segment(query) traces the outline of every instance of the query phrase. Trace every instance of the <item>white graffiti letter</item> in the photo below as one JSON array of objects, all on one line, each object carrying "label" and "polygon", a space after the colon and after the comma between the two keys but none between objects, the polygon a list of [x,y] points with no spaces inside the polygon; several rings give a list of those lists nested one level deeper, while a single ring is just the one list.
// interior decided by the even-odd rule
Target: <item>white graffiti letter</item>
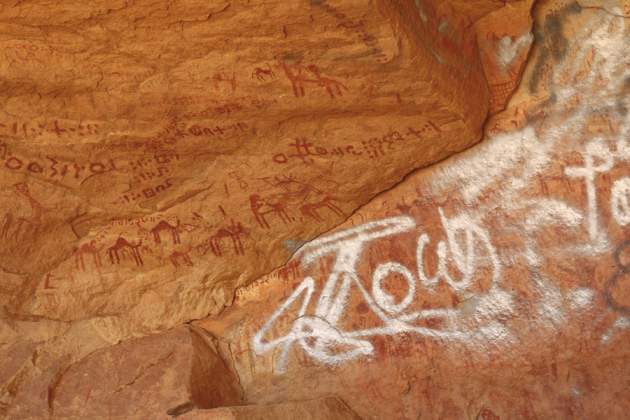
[{"label": "white graffiti letter", "polygon": [[[500,266],[498,258],[495,251],[485,230],[478,225],[470,216],[463,214],[457,216],[450,219],[446,218],[441,207],[438,209],[447,237],[448,244],[451,257],[457,268],[462,274],[461,280],[457,281],[453,280],[449,276],[445,276],[445,279],[452,288],[458,291],[463,291],[470,285],[475,268],[476,260],[475,247],[476,239],[480,240],[486,249],[489,258],[493,268],[493,286],[499,278],[500,270]],[[458,239],[458,232],[464,233],[465,245],[463,250]]]},{"label": "white graffiti letter", "polygon": [[[389,262],[378,266],[373,275],[372,290],[372,294],[376,303],[382,308],[391,314],[395,314],[403,311],[413,302],[416,286],[413,274],[405,267],[399,263]],[[396,304],[394,297],[386,293],[382,290],[381,283],[383,279],[391,272],[397,272],[403,276],[407,282],[408,286],[408,292],[406,296],[400,303]]]},{"label": "white graffiti letter", "polygon": [[[598,140],[594,140],[587,144],[584,156],[584,167],[565,167],[565,175],[572,177],[584,177],[586,185],[588,208],[588,229],[590,240],[596,240],[598,236],[597,211],[595,177],[597,172],[605,172],[611,169],[613,165],[614,157],[612,151],[604,144]],[[599,165],[595,165],[596,158],[602,161]]]},{"label": "white graffiti letter", "polygon": [[428,234],[422,234],[418,240],[416,255],[418,271],[418,276],[424,286],[429,290],[433,289],[438,282],[440,277],[445,278],[446,281],[450,283],[451,281],[446,268],[446,259],[447,253],[446,244],[441,240],[437,245],[437,249],[438,265],[436,275],[432,278],[428,278],[425,273],[423,259],[423,251],[425,246],[430,240]]},{"label": "white graffiti letter", "polygon": [[[253,338],[254,351],[260,355],[280,345],[284,345],[277,366],[277,373],[284,373],[289,349],[293,342],[298,342],[304,351],[313,358],[320,361],[334,364],[373,353],[373,346],[369,341],[353,337],[351,333],[339,331],[336,327],[345,310],[351,285],[356,284],[372,311],[387,324],[391,322],[390,318],[380,309],[379,304],[387,312],[400,312],[410,305],[415,294],[415,286],[413,275],[402,265],[395,263],[382,264],[375,272],[373,290],[378,300],[378,305],[369,295],[357,277],[356,266],[365,243],[376,239],[411,230],[415,225],[414,219],[407,216],[400,216],[372,222],[317,239],[305,245],[299,252],[300,258],[308,265],[328,254],[335,254],[335,262],[318,300],[314,316],[306,316],[305,313],[315,288],[314,280],[310,277],[306,278]],[[274,323],[303,292],[307,292],[289,333],[283,337],[263,343],[264,336]],[[381,281],[392,271],[402,274],[407,280],[409,287],[408,295],[397,305],[392,296],[385,294],[380,286]]]},{"label": "white graffiti letter", "polygon": [[295,324],[291,331],[288,335],[266,343],[263,342],[263,338],[272,325],[281,314],[286,311],[293,302],[306,290],[306,294],[298,313],[298,318],[304,316],[305,312],[315,288],[314,280],[308,276],[263,326],[260,331],[255,334],[253,338],[253,345],[254,351],[258,354],[264,353],[281,344],[285,344],[278,363],[278,371],[283,372],[286,365],[286,359],[289,348],[292,342],[298,338]]}]

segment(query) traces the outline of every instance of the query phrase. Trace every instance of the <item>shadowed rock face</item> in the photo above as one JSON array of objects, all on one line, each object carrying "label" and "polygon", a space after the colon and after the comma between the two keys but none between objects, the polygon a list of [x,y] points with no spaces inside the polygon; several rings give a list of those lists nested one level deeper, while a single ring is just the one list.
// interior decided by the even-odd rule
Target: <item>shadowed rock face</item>
[{"label": "shadowed rock face", "polygon": [[205,332],[185,327],[179,327],[168,332],[126,341],[118,345],[92,353],[70,367],[60,376],[49,394],[49,403],[52,407],[54,416],[65,417],[99,417],[106,413],[117,419],[152,413],[156,415],[176,414],[188,411],[195,407],[204,408],[238,405],[242,396],[242,390],[231,369],[221,357],[222,347]]},{"label": "shadowed rock face", "polygon": [[628,4],[623,1],[414,1],[312,1],[286,2],[107,2],[97,5],[33,2],[1,5],[0,68],[0,321],[0,413],[10,418],[417,418],[586,417],[603,412],[622,418],[628,407],[625,359],[630,299],[628,290],[630,199],[628,98]]}]

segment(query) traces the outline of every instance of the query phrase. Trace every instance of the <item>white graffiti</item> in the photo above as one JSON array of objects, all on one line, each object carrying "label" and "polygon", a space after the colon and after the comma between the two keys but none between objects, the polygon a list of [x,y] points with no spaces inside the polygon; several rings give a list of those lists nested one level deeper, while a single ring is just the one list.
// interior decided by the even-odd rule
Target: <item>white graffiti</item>
[{"label": "white graffiti", "polygon": [[615,181],[611,189],[611,212],[614,219],[619,225],[624,226],[630,224],[630,177],[624,177]]},{"label": "white graffiti", "polygon": [[[446,262],[447,252],[446,244],[442,241],[437,244],[438,266],[436,275],[430,279],[426,277],[423,261],[423,252],[425,245],[429,243],[429,238],[427,234],[422,234],[418,241],[417,251],[418,275],[423,285],[428,289],[432,289],[442,277],[454,290],[463,291],[469,287],[475,270],[475,263],[474,244],[475,238],[483,244],[492,263],[493,269],[493,284],[497,283],[500,273],[500,265],[495,252],[485,231],[473,222],[469,216],[464,214],[448,220],[440,207],[439,211],[442,223],[447,235],[448,247],[458,270],[462,273],[462,278],[458,281],[453,280],[448,273]],[[465,233],[465,246],[464,251],[455,238],[459,231]]]},{"label": "white graffiti", "polygon": [[[622,95],[630,80],[630,55],[623,53],[630,41],[626,33],[626,19],[621,18],[621,11],[615,7],[612,13],[599,13],[597,21],[574,40],[579,49],[570,55],[576,59],[556,62],[550,76],[545,83],[551,97],[547,121],[528,123],[520,130],[488,137],[476,147],[476,152],[454,160],[436,169],[427,195],[438,195],[455,188],[470,208],[467,213],[448,217],[438,208],[445,239],[435,244],[437,266],[432,274],[424,262],[432,241],[427,233],[419,232],[416,248],[416,271],[396,261],[388,261],[374,268],[369,286],[359,277],[357,266],[366,245],[375,240],[412,231],[417,225],[412,217],[400,216],[371,222],[315,240],[300,250],[299,257],[308,265],[333,256],[333,266],[318,297],[316,282],[311,276],[306,278],[252,338],[255,353],[264,354],[280,347],[275,372],[285,371],[290,348],[296,343],[311,358],[327,364],[335,364],[375,354],[370,337],[411,333],[442,340],[468,340],[467,345],[486,339],[496,342],[510,338],[510,332],[500,319],[516,312],[512,295],[500,287],[501,273],[524,257],[535,302],[532,322],[543,328],[559,326],[567,320],[567,310],[584,313],[592,309],[599,291],[582,286],[569,290],[558,288],[546,267],[550,261],[545,253],[557,252],[566,260],[568,255],[593,255],[611,251],[612,244],[599,211],[607,194],[598,191],[597,182],[620,161],[630,161],[630,119],[624,114],[630,107],[627,95]],[[565,179],[573,178],[582,182],[586,192],[586,209],[565,202],[565,197],[529,197],[533,182],[557,161],[559,149],[565,150],[572,139],[590,139],[584,146],[577,143],[583,164],[565,167],[561,172]],[[493,219],[495,213],[523,215],[509,227],[522,236],[523,248],[519,255],[498,255],[487,232],[478,220]],[[630,177],[624,176],[614,181],[610,193],[610,216],[618,226],[630,226]],[[458,307],[417,310],[414,305],[420,292],[433,293],[447,285],[462,300],[471,301],[472,314]],[[345,312],[349,304],[351,291],[357,292],[382,325],[347,331]],[[553,249],[545,248],[546,228],[562,226],[577,239]],[[406,294],[401,298],[391,295],[383,285],[391,274],[404,280]],[[630,320],[620,315],[601,339],[607,343],[617,330],[630,329]],[[610,126],[610,133],[593,136],[589,125],[597,115]],[[491,284],[485,293],[472,293],[479,273]],[[414,322],[438,317],[440,327],[417,326]],[[276,325],[289,325],[286,335],[278,337]],[[514,53],[506,43],[504,58],[507,62]],[[484,200],[490,194],[500,195],[500,200]],[[581,240],[583,228],[589,236]],[[300,305],[297,314],[290,308]]]},{"label": "white graffiti", "polygon": [[[588,230],[590,239],[595,242],[598,238],[597,209],[595,179],[596,173],[609,171],[613,165],[614,157],[612,151],[599,139],[588,142],[584,155],[585,167],[565,167],[565,175],[572,177],[584,177],[586,184],[587,199],[588,207],[587,211],[588,217]],[[594,163],[596,159],[602,160],[598,165]]]},{"label": "white graffiti", "polygon": [[[298,343],[310,357],[324,363],[335,364],[373,353],[374,347],[366,338],[371,336],[413,333],[429,337],[446,339],[497,338],[505,334],[504,328],[496,320],[497,316],[512,313],[512,302],[510,294],[500,289],[497,284],[500,272],[500,264],[487,233],[468,216],[461,215],[448,219],[440,207],[440,217],[446,233],[448,246],[442,241],[438,246],[439,270],[431,280],[427,278],[422,264],[423,248],[429,239],[427,234],[422,234],[418,243],[418,276],[422,285],[431,290],[442,279],[457,292],[464,292],[465,297],[474,299],[474,314],[466,314],[466,320],[460,324],[462,310],[454,308],[431,309],[408,311],[414,302],[416,293],[416,276],[401,263],[391,261],[379,265],[372,274],[371,295],[359,278],[357,272],[357,264],[365,245],[376,239],[410,231],[416,226],[412,217],[399,216],[371,222],[310,242],[299,253],[306,266],[329,254],[335,254],[334,264],[317,302],[313,316],[305,314],[316,288],[313,277],[307,277],[253,337],[253,346],[256,353],[262,354],[282,345],[276,372],[281,374],[286,367],[288,352],[293,343]],[[341,331],[340,321],[347,306],[352,285],[356,287],[371,310],[382,321],[382,326],[354,331]],[[288,335],[265,342],[265,337],[275,323],[300,296],[303,300]],[[491,266],[493,282],[488,292],[480,297],[466,291],[472,280],[476,267]],[[382,288],[382,282],[393,272],[405,278],[408,293],[399,302]],[[441,329],[412,325],[413,321],[427,318],[439,318],[444,321]],[[461,280],[452,279],[446,267],[448,259],[461,274]],[[480,324],[477,328],[470,329],[471,322]]]},{"label": "white graffiti", "polygon": [[512,37],[507,35],[500,39],[498,43],[497,56],[498,63],[502,65],[504,69],[510,69],[513,65],[513,63],[518,56],[522,53],[526,46],[530,44],[533,40],[533,35],[528,29],[528,31],[514,40],[513,41]]},{"label": "white graffiti", "polygon": [[630,328],[630,320],[627,319],[629,318],[623,317],[619,317],[610,328],[602,337],[602,342],[609,342],[612,337],[615,331],[619,329],[624,330]]}]

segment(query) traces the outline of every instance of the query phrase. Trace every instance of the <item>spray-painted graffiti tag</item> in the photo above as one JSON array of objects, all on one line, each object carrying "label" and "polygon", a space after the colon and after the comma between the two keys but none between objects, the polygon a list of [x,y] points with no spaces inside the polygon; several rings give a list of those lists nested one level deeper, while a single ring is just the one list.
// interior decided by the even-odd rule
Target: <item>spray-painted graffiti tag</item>
[{"label": "spray-painted graffiti tag", "polygon": [[[619,53],[630,40],[620,10],[614,9],[617,14],[601,13],[590,29],[581,35],[576,51],[555,58],[554,68],[537,87],[545,87],[551,99],[542,105],[550,110],[526,117],[520,130],[488,137],[471,153],[467,153],[432,172],[430,186],[416,185],[419,203],[448,202],[437,208],[444,239],[433,245],[429,234],[423,231],[420,217],[398,216],[372,221],[310,242],[296,255],[306,268],[334,260],[319,292],[317,276],[307,276],[253,337],[253,350],[260,355],[280,348],[275,372],[284,372],[293,343],[300,347],[310,358],[330,366],[377,353],[375,345],[378,336],[413,334],[443,341],[490,344],[517,342],[521,331],[506,320],[517,315],[539,330],[553,330],[570,320],[570,316],[601,308],[606,313],[593,321],[603,345],[612,341],[620,331],[630,329],[627,289],[630,266],[626,229],[630,223],[630,178],[627,164],[630,160],[630,122],[627,89],[630,82],[630,56]],[[366,259],[364,253],[415,234],[415,268],[401,263],[393,257],[375,262],[372,254]],[[570,264],[578,260],[586,264],[591,258],[603,262],[616,243],[622,243],[614,254],[613,274],[603,265],[597,268],[611,276],[603,289],[592,274],[575,278],[561,274],[567,265],[573,274],[581,272]],[[347,314],[358,296],[376,322],[352,323],[363,315]],[[452,304],[440,299],[445,289],[456,299]],[[396,287],[386,287],[391,276],[399,280]],[[502,247],[500,256],[493,243],[511,245]],[[431,305],[426,307],[420,302],[424,296]],[[491,239],[488,226],[496,236]]]},{"label": "spray-painted graffiti tag", "polygon": [[[390,261],[377,266],[372,276],[371,287],[366,287],[357,274],[357,264],[363,251],[372,241],[410,231],[417,226],[414,219],[408,216],[399,216],[371,222],[312,241],[300,251],[301,260],[307,266],[331,254],[335,257],[332,269],[319,296],[313,315],[306,314],[316,289],[314,278],[308,276],[295,290],[254,337],[254,350],[261,355],[281,345],[282,351],[277,368],[278,373],[284,372],[288,351],[293,343],[297,343],[311,357],[321,362],[333,364],[372,354],[375,349],[367,338],[373,336],[412,333],[434,338],[467,339],[486,336],[495,338],[503,334],[501,325],[491,318],[474,329],[464,328],[459,321],[463,311],[453,308],[411,310],[416,296],[416,275],[408,268],[398,262]],[[440,216],[448,241],[438,243],[439,268],[437,273],[431,280],[426,276],[422,261],[424,248],[429,239],[427,234],[421,234],[417,247],[418,277],[422,286],[432,290],[441,279],[456,291],[465,292],[477,267],[488,267],[492,269],[492,284],[487,294],[478,297],[475,315],[467,314],[468,317],[486,318],[491,311],[495,316],[510,314],[512,305],[510,294],[499,288],[498,281],[501,269],[496,253],[485,230],[465,214],[448,219],[440,207]],[[354,285],[370,309],[381,320],[382,326],[352,331],[343,331],[341,326],[348,303],[350,290]],[[265,342],[265,337],[276,321],[301,297],[301,305],[288,335]],[[392,273],[403,277],[406,283],[407,294],[399,301],[383,288],[383,281]],[[414,325],[414,321],[428,318],[438,318],[444,321],[439,328]],[[461,274],[461,279],[455,280],[446,268],[448,260]]]}]

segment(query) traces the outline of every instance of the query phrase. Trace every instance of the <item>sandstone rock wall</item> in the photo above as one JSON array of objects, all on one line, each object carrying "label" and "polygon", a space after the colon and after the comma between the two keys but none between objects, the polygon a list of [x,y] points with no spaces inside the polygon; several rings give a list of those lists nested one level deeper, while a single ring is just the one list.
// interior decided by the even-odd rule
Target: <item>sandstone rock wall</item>
[{"label": "sandstone rock wall", "polygon": [[555,418],[626,417],[629,400],[623,393],[628,386],[628,266],[630,262],[628,188],[629,182],[628,55],[621,53],[628,44],[627,7],[592,8],[551,2],[538,4],[534,11],[536,43],[520,85],[505,110],[486,122],[486,136],[479,145],[407,177],[405,181],[358,209],[346,223],[302,247],[287,265],[237,292],[234,304],[220,315],[196,323],[231,343],[246,402],[256,404],[339,395],[362,418]]},{"label": "sandstone rock wall", "polygon": [[620,1],[347,1],[319,0],[288,2],[111,1],[97,5],[39,1],[2,4],[0,119],[0,412],[9,418],[305,418],[444,418],[623,417],[627,409],[628,290],[625,282],[630,256],[626,227],[630,224],[628,60],[630,2]]}]

